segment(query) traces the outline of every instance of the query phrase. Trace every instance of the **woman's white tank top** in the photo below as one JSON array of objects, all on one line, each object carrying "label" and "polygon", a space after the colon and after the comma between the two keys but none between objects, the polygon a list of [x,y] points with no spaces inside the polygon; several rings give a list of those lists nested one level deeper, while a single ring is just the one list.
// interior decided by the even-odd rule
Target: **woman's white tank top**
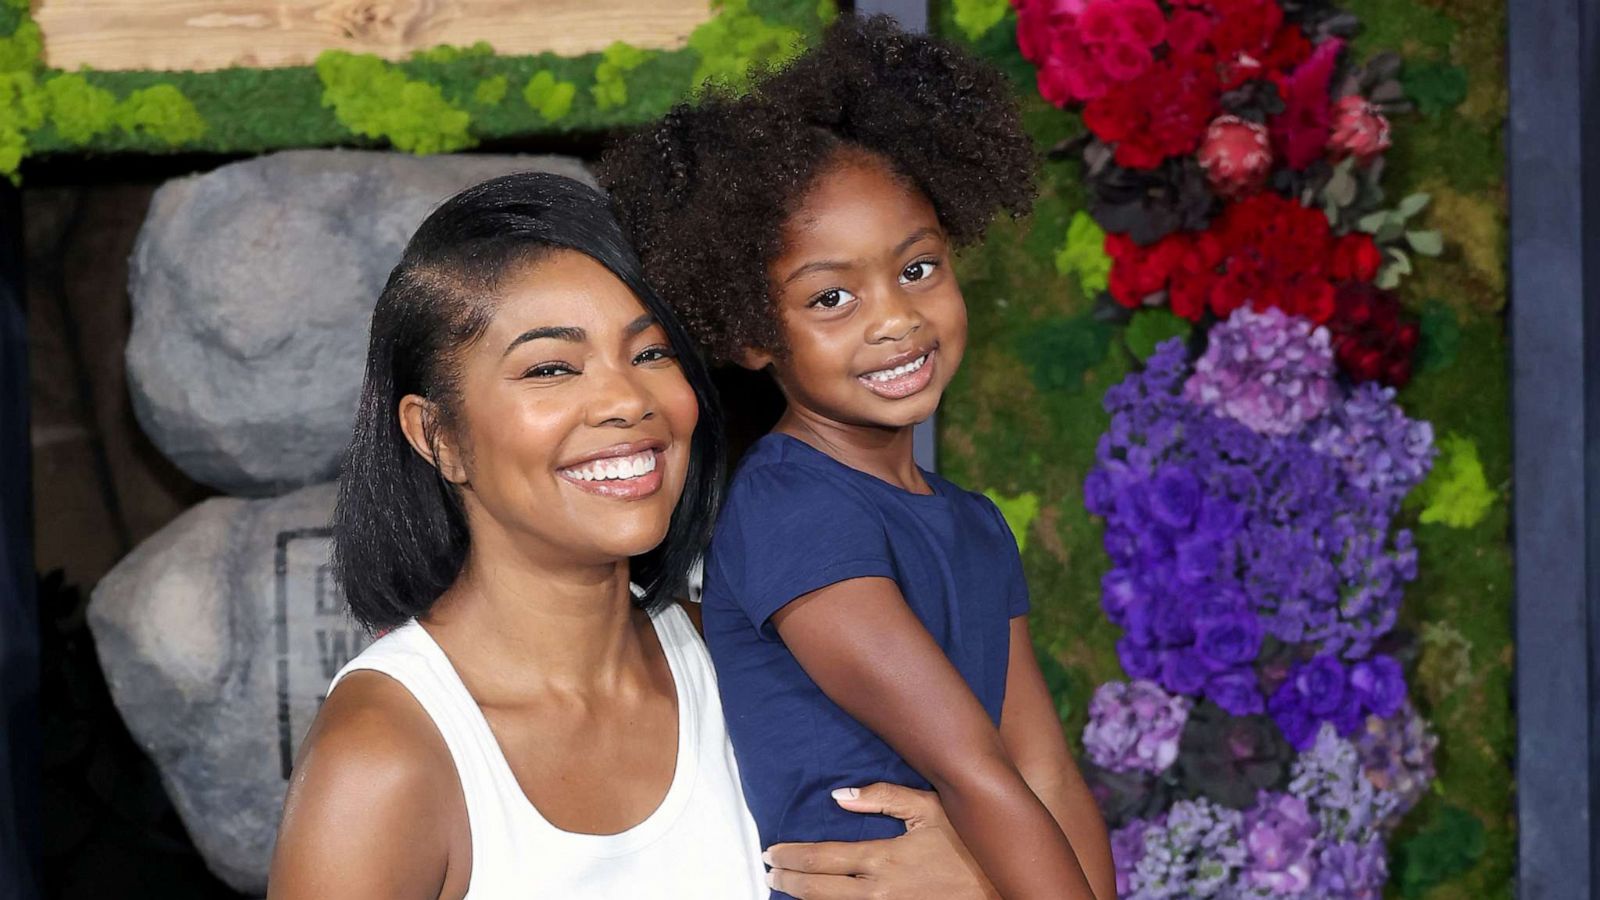
[{"label": "woman's white tank top", "polygon": [[683,898],[768,898],[756,829],[745,804],[707,650],[683,610],[670,602],[652,618],[676,686],[679,723],[676,771],[664,800],[645,820],[619,834],[599,835],[567,832],[550,824],[524,795],[483,714],[438,644],[413,620],[376,640],[337,674],[328,692],[351,671],[373,669],[403,684],[432,718],[453,758],[466,801],[472,848],[468,900],[620,898],[631,900],[679,900]]}]

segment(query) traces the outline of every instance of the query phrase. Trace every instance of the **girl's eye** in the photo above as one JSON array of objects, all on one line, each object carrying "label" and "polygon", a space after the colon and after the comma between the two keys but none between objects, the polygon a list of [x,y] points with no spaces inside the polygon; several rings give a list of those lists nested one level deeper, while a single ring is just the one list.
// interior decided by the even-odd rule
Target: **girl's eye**
[{"label": "girl's eye", "polygon": [[901,283],[917,282],[931,276],[939,264],[934,260],[920,260],[907,266],[901,273]]},{"label": "girl's eye", "polygon": [[808,307],[818,307],[826,309],[835,309],[855,299],[854,295],[848,291],[836,288],[826,290],[818,294],[808,303]]},{"label": "girl's eye", "polygon": [[577,374],[576,370],[563,363],[545,363],[531,368],[524,373],[524,378],[543,379],[548,379],[571,374]]},{"label": "girl's eye", "polygon": [[634,362],[636,364],[655,362],[675,358],[676,354],[669,346],[659,345],[648,348],[635,357]]}]

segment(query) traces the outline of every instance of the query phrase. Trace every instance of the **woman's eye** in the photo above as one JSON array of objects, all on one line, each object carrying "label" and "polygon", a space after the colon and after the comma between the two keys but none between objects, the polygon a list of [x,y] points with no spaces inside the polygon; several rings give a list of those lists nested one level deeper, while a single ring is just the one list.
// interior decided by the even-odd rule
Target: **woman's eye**
[{"label": "woman's eye", "polygon": [[807,306],[829,309],[834,309],[854,299],[854,295],[848,291],[841,289],[830,289],[817,294]]},{"label": "woman's eye", "polygon": [[664,346],[653,346],[641,352],[634,360],[635,364],[654,362],[675,358],[676,354],[670,347]]},{"label": "woman's eye", "polygon": [[524,373],[524,378],[547,379],[577,373],[574,369],[563,363],[547,363],[532,367]]},{"label": "woman's eye", "polygon": [[938,264],[935,260],[920,260],[909,265],[901,271],[901,283],[908,283],[922,280],[932,275]]}]

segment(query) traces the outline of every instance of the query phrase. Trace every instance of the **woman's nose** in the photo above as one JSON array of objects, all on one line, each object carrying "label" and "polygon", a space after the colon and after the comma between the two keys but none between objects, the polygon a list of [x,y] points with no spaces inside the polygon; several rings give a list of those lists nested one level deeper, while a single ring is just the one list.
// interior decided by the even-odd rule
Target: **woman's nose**
[{"label": "woman's nose", "polygon": [[618,427],[630,427],[654,416],[652,395],[639,382],[638,371],[631,365],[617,369],[605,368],[597,372],[592,367],[590,373],[597,377],[591,383],[594,391],[589,401],[588,424],[595,427],[611,426]]}]

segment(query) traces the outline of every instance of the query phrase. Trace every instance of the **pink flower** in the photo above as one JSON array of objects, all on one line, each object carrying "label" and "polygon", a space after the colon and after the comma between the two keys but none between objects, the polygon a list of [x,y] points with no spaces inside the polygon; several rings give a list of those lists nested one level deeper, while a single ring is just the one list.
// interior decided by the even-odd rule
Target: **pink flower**
[{"label": "pink flower", "polygon": [[1106,76],[1116,81],[1130,81],[1142,75],[1149,67],[1153,61],[1152,53],[1147,46],[1128,42],[1122,42],[1105,46],[1095,55]]},{"label": "pink flower", "polygon": [[1327,148],[1335,162],[1353,156],[1365,166],[1390,146],[1390,125],[1386,118],[1361,96],[1351,95],[1340,99],[1334,107],[1332,128]]},{"label": "pink flower", "polygon": [[1230,115],[1223,115],[1209,125],[1198,152],[1198,160],[1212,186],[1221,196],[1231,199],[1252,193],[1264,186],[1270,173],[1273,157],[1266,127]]},{"label": "pink flower", "polygon": [[1204,45],[1210,34],[1213,27],[1211,19],[1206,15],[1190,10],[1178,10],[1167,24],[1167,41],[1174,50],[1181,53],[1195,53]]},{"label": "pink flower", "polygon": [[1302,170],[1321,157],[1328,143],[1330,132],[1331,103],[1329,87],[1336,63],[1344,45],[1342,40],[1330,39],[1317,46],[1311,57],[1289,74],[1277,78],[1279,89],[1285,104],[1284,112],[1272,119],[1271,130],[1274,144],[1280,156],[1291,169]]}]

